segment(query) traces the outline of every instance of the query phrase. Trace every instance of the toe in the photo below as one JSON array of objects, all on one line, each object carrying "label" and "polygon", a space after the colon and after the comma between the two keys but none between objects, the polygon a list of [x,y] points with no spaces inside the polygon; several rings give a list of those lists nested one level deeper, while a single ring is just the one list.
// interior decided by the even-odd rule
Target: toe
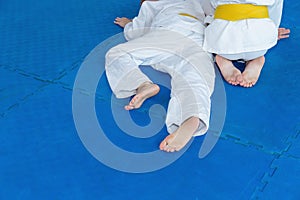
[{"label": "toe", "polygon": [[159,148],[162,150],[167,150],[169,148],[168,145],[174,136],[172,135],[174,134],[171,134],[167,136],[160,144]]},{"label": "toe", "polygon": [[167,145],[163,150],[166,152],[171,153],[175,151],[175,148],[169,145]]},{"label": "toe", "polygon": [[134,109],[134,107],[130,105],[126,105],[125,107],[124,105],[125,110],[129,110],[127,111]]},{"label": "toe", "polygon": [[167,142],[165,138],[160,144],[159,148],[161,149],[159,150],[164,150],[166,148],[167,144]]},{"label": "toe", "polygon": [[238,75],[237,78],[237,82],[238,84],[242,82],[243,82],[243,77],[240,75]]},{"label": "toe", "polygon": [[175,152],[175,148],[172,148],[171,147],[170,152],[174,153],[172,152]]},{"label": "toe", "polygon": [[134,98],[132,98],[129,104],[131,105],[135,105],[134,104],[138,98],[137,97],[136,95]]},{"label": "toe", "polygon": [[167,143],[166,147],[165,145],[162,150],[168,152],[170,147],[169,148]]},{"label": "toe", "polygon": [[248,84],[249,83],[244,80],[243,79],[240,83],[240,86],[245,87],[247,87]]}]

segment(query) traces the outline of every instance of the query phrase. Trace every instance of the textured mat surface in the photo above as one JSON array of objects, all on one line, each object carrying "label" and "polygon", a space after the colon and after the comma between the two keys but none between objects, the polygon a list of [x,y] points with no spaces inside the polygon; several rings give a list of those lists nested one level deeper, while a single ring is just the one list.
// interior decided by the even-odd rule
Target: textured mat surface
[{"label": "textured mat surface", "polygon": [[[255,188],[274,157],[256,149],[233,143],[229,140],[220,140],[210,156],[202,160],[198,158],[198,149],[202,139],[197,137],[190,149],[178,160],[169,167],[152,173],[142,174],[131,174],[119,172],[105,166],[90,156],[81,143],[74,128],[70,103],[71,91],[64,89],[60,86],[46,86],[33,96],[14,112],[9,113],[0,123],[1,139],[1,182],[6,187],[1,187],[0,194],[3,199],[51,199],[55,198],[64,199],[131,199],[135,197],[138,191],[144,191],[140,196],[144,199],[158,199],[161,195],[176,199],[183,195],[190,199],[204,198],[213,199],[230,199],[236,197],[240,199],[247,199]],[[127,150],[149,151],[149,147],[154,148],[159,140],[151,138],[136,142],[131,138],[125,140],[122,131],[113,129],[111,139]],[[168,190],[161,186],[161,181],[169,186]],[[114,128],[113,124],[107,124],[107,128]],[[99,101],[100,106],[105,106],[104,102]],[[130,144],[136,146],[136,148],[130,147]],[[110,111],[102,109],[104,113]],[[18,113],[23,113],[22,117]],[[30,111],[35,108],[34,112]]]}]

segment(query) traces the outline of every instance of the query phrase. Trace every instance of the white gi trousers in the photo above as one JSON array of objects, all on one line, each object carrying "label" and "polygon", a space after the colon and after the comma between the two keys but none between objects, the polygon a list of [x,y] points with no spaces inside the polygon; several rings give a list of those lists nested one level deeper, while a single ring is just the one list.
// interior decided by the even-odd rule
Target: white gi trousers
[{"label": "white gi trousers", "polygon": [[202,41],[204,36],[191,32],[188,38],[178,33],[166,30],[154,30],[138,38],[116,46],[109,50],[106,55],[106,74],[110,85],[113,92],[117,98],[126,98],[136,94],[136,90],[143,82],[153,82],[139,69],[139,65],[150,65],[156,70],[167,73],[171,76],[171,98],[169,102],[166,119],[166,125],[169,133],[173,133],[184,121],[191,117],[198,117],[202,122],[194,136],[202,135],[208,130],[210,114],[210,108],[211,104],[210,99],[214,86],[215,73],[214,66],[211,55],[203,50],[196,41]]}]

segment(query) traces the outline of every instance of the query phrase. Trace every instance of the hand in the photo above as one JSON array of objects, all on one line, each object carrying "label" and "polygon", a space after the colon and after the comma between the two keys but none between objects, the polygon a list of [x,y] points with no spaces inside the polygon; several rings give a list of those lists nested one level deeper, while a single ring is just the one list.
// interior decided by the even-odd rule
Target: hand
[{"label": "hand", "polygon": [[288,38],[290,33],[290,29],[282,28],[278,28],[278,40],[285,39],[283,38]]},{"label": "hand", "polygon": [[123,28],[126,27],[124,26],[133,20],[131,20],[125,17],[119,18],[121,17],[117,17],[114,22],[116,24]]}]

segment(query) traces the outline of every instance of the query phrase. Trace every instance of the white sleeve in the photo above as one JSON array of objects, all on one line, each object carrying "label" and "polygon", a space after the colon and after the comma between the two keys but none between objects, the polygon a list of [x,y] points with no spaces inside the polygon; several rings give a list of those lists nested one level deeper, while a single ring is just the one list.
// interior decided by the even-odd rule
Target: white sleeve
[{"label": "white sleeve", "polygon": [[155,14],[152,11],[148,6],[148,2],[145,1],[141,6],[138,16],[133,19],[132,22],[128,23],[124,28],[124,35],[127,40],[131,40],[139,37],[145,34],[149,29],[150,26],[151,28],[152,20]]},{"label": "white sleeve", "polygon": [[209,24],[213,21],[214,17],[215,7],[214,9],[213,2],[210,0],[199,0],[205,15],[206,16],[204,20],[204,24]]},{"label": "white sleeve", "polygon": [[199,0],[203,10],[206,16],[207,15],[212,15],[213,17],[215,9],[212,4],[211,0]]},{"label": "white sleeve", "polygon": [[283,6],[283,0],[275,0],[275,3],[271,6],[269,8],[269,13],[270,17],[274,22],[277,27],[279,27],[281,21]]}]

